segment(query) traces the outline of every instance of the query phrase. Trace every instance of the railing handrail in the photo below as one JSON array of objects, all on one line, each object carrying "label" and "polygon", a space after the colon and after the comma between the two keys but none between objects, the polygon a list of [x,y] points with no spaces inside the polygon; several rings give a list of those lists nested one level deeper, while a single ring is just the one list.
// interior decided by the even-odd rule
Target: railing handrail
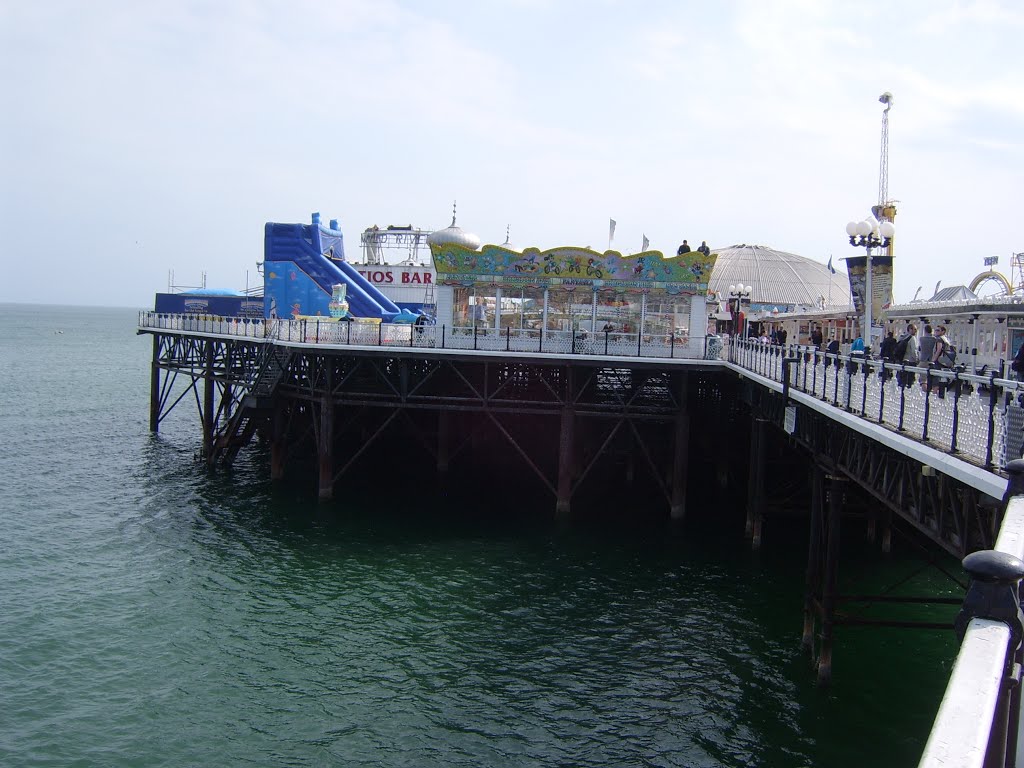
[{"label": "railing handrail", "polygon": [[[1019,666],[1015,666],[1019,652],[1020,626],[1016,632],[1005,616],[999,619],[976,615],[969,591],[962,615],[968,621],[950,679],[918,768],[946,768],[951,765],[972,768],[1021,764],[1020,713]],[[1015,461],[1007,468],[1010,475],[1003,518],[994,551],[1020,563],[1024,558],[1024,461]],[[1012,584],[1011,610],[1020,611],[1019,579]],[[980,587],[999,587],[988,582]],[[987,593],[983,602],[991,602]],[[1010,751],[1009,760],[1003,756]]]},{"label": "railing handrail", "polygon": [[831,353],[812,346],[796,344],[772,345],[757,341],[735,340],[728,346],[727,357],[730,363],[781,384],[784,369],[789,372],[789,390],[811,395],[822,402],[958,458],[964,458],[996,476],[1007,461],[1020,456],[1024,437],[1024,382],[1001,377],[996,370],[969,372],[964,364],[945,369],[933,364],[907,364],[881,360],[855,353]]},{"label": "railing handrail", "polygon": [[288,318],[248,319],[208,315],[158,313],[144,310],[139,313],[139,329],[158,329],[230,336],[261,337],[287,343],[310,343],[327,346],[403,346],[464,350],[533,352],[556,355],[605,355],[668,359],[718,359],[718,346],[710,355],[709,335],[688,335],[683,337],[674,332],[636,332],[498,328],[473,326],[419,325],[407,323],[366,323],[340,321],[327,317],[296,320]]}]

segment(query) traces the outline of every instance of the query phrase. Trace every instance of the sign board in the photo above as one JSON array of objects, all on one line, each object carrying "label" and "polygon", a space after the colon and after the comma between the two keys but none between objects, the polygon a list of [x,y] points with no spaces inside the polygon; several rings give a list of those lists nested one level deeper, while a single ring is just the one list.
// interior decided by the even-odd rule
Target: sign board
[{"label": "sign board", "polygon": [[991,257],[984,257],[984,266],[993,266],[998,264],[998,256]]},{"label": "sign board", "polygon": [[433,273],[426,269],[414,269],[384,265],[377,266],[359,265],[354,265],[360,275],[376,286],[403,285],[433,285]]},{"label": "sign board", "polygon": [[791,435],[795,433],[796,428],[797,406],[787,406],[785,409],[784,428],[785,432]]}]

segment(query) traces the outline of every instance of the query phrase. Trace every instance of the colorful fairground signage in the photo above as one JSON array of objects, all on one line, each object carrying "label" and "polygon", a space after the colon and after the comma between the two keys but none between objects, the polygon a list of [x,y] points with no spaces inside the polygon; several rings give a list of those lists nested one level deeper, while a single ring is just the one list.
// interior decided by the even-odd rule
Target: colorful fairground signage
[{"label": "colorful fairground signage", "polygon": [[660,289],[670,294],[705,294],[717,255],[692,252],[667,258],[659,251],[649,251],[625,256],[615,251],[600,252],[578,247],[563,247],[542,251],[534,247],[518,252],[494,245],[485,245],[478,251],[453,243],[431,245],[431,252],[438,284],[465,286],[479,284],[539,287],[589,288],[593,290],[644,291]]}]

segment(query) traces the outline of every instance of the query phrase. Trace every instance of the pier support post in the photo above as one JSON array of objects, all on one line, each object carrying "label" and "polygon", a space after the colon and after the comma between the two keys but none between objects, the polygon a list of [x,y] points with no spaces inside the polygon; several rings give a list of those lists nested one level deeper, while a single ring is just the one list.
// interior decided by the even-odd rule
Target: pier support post
[{"label": "pier support post", "polygon": [[556,510],[556,519],[562,522],[569,521],[572,487],[572,480],[574,425],[574,409],[567,403],[562,409],[561,415]]},{"label": "pier support post", "polygon": [[286,418],[285,407],[283,403],[276,403],[274,407],[271,424],[270,453],[270,475],[272,482],[283,479],[287,444],[286,439]]},{"label": "pier support post", "polygon": [[689,446],[689,431],[688,376],[684,374],[679,374],[678,395],[678,409],[675,422],[675,454],[672,468],[670,518],[674,521],[682,521],[685,516],[686,495],[688,476]]},{"label": "pier support post", "polygon": [[333,385],[332,379],[333,365],[327,360],[321,360],[321,364],[325,366],[325,390],[322,395],[320,407],[320,415],[318,451],[319,463],[319,498],[324,500],[333,498],[334,471],[333,450],[333,435],[334,407],[332,395]]},{"label": "pier support post", "polygon": [[823,522],[824,484],[825,474],[823,468],[815,462],[811,468],[811,501],[808,552],[803,613],[804,618],[801,645],[804,650],[810,652],[813,659],[816,605],[821,568],[821,550],[823,534]]},{"label": "pier support post", "polygon": [[837,601],[837,581],[841,517],[845,484],[845,479],[832,475],[830,479],[827,536],[824,566],[822,577],[822,622],[817,672],[817,682],[821,687],[830,684],[832,673],[832,652],[835,608]]},{"label": "pier support post", "polygon": [[764,428],[766,421],[760,417],[755,417],[752,424],[749,463],[747,515],[745,530],[746,536],[750,537],[752,549],[756,551],[760,548],[763,523],[764,505],[764,494],[765,432]]},{"label": "pier support post", "polygon": [[449,471],[450,461],[451,413],[445,409],[438,412],[437,435],[437,464],[436,469],[443,483]]},{"label": "pier support post", "polygon": [[156,433],[159,431],[160,410],[160,370],[159,365],[160,343],[160,336],[154,333],[153,340],[153,349],[151,365],[151,378],[150,411],[149,427],[151,432]]},{"label": "pier support post", "polygon": [[203,455],[209,463],[212,459],[213,455],[214,423],[214,399],[216,386],[214,376],[214,342],[208,338],[205,342],[205,359],[203,411]]}]

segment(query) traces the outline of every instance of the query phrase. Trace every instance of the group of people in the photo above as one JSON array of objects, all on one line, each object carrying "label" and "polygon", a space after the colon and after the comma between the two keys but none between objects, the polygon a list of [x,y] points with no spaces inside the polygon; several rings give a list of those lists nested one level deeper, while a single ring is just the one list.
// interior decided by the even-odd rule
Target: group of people
[{"label": "group of people", "polygon": [[[903,333],[897,338],[894,332],[890,331],[881,343],[879,351],[881,359],[886,362],[922,367],[933,366],[943,369],[952,369],[956,364],[956,349],[947,335],[947,328],[943,325],[924,325],[924,334],[919,337],[917,323],[909,323]],[[830,354],[840,354],[839,340],[833,334],[826,345],[820,326],[813,326],[810,335],[811,345]],[[866,352],[863,339],[859,338],[854,341],[850,351],[854,357],[864,356]],[[915,380],[914,374],[907,374],[905,380],[901,371],[896,371],[897,379],[901,386],[907,386]],[[938,380],[932,386],[943,396],[946,389],[946,380]],[[922,389],[928,386],[928,373],[918,376]],[[891,370],[884,370],[881,374],[885,380],[892,377]],[[1024,353],[1020,367],[1024,370]]]},{"label": "group of people", "polygon": [[[918,325],[910,322],[902,335],[897,339],[891,331],[882,342],[880,348],[881,357],[885,361],[917,366],[922,365],[933,365],[940,368],[951,369],[956,363],[956,350],[947,335],[947,328],[943,325],[937,325],[933,328],[930,324],[925,324],[923,335],[918,339]],[[921,387],[927,387],[928,374],[920,374]],[[944,393],[945,381],[941,381],[936,385],[941,397]],[[906,386],[913,381],[913,376],[908,376],[909,381],[900,380],[901,386]]]},{"label": "group of people", "polygon": [[[682,255],[691,252],[691,248],[686,239],[685,238],[677,250],[677,255]],[[702,241],[701,245],[697,247],[696,251],[705,255],[710,255],[710,248],[707,246],[706,241]]]}]

